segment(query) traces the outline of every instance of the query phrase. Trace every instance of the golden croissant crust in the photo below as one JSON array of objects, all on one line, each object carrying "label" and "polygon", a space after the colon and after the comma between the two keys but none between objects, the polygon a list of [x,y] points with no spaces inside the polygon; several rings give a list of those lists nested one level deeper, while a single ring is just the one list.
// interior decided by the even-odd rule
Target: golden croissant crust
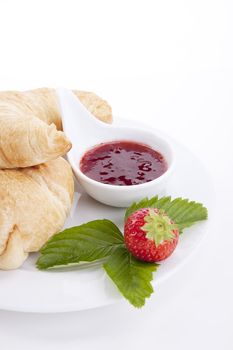
[{"label": "golden croissant crust", "polygon": [[[60,116],[57,97],[54,89],[43,88],[22,92],[12,91],[0,92],[0,169],[33,166],[56,158],[68,152],[71,147],[71,143],[62,131],[61,117]],[[90,92],[74,91],[81,101],[96,117],[105,122],[111,122],[112,118],[111,107],[104,101],[95,94]]]},{"label": "golden croissant crust", "polygon": [[[24,98],[28,108],[33,111],[38,118],[42,120],[48,124],[54,123],[58,130],[62,130],[62,126],[57,97],[54,89],[48,88],[40,88],[24,92]],[[107,123],[112,123],[112,111],[110,105],[105,101],[95,94],[91,92],[73,90],[73,92],[93,115],[100,120]]]},{"label": "golden croissant crust", "polygon": [[27,257],[29,252],[34,252],[39,250],[48,239],[62,228],[64,224],[71,207],[74,190],[73,176],[70,166],[66,160],[60,157],[47,163],[29,168],[15,170],[13,169],[0,170],[0,196],[1,200],[0,213],[0,269],[11,269],[18,268],[24,261]]}]

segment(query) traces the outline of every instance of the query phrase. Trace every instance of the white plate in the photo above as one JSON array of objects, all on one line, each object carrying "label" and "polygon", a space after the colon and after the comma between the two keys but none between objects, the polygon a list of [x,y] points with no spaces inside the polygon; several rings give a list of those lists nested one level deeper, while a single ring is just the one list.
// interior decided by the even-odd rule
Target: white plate
[{"label": "white plate", "polygon": [[[64,312],[88,309],[103,306],[116,302],[121,296],[117,289],[98,264],[77,269],[71,268],[67,271],[42,272],[37,270],[34,264],[38,255],[33,253],[20,269],[12,271],[0,271],[0,309],[27,312],[38,312],[42,313],[55,312]],[[167,194],[173,197],[183,197],[202,202],[210,211],[213,200],[213,190],[209,176],[201,162],[185,147],[171,139],[174,146],[177,160],[173,177],[167,189]],[[118,225],[122,227],[124,210],[103,205],[90,198],[78,185],[74,203],[71,214],[66,223],[65,227],[77,225],[91,220],[104,218],[112,220]],[[177,248],[171,257],[162,263],[152,283],[157,286],[178,269],[196,249],[207,230],[208,220],[186,230],[181,237]],[[151,192],[151,196],[156,195]]]}]

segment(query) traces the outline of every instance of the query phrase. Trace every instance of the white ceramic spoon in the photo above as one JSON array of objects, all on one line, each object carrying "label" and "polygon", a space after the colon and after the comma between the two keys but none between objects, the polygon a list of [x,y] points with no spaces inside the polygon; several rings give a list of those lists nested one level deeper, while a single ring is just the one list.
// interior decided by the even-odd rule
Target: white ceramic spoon
[{"label": "white ceramic spoon", "polygon": [[[97,200],[105,204],[118,207],[124,207],[128,206],[132,203],[152,194],[162,194],[171,175],[174,163],[174,156],[172,148],[168,141],[156,133],[146,129],[137,127],[124,127],[103,123],[93,116],[72,92],[62,88],[56,89],[59,100],[64,131],[72,143],[72,148],[67,155],[69,161],[76,177],[88,194]],[[104,142],[115,141],[118,140],[128,140],[146,144],[162,154],[165,158],[167,162],[168,168],[166,172],[158,178],[149,182],[137,185],[125,186],[110,185],[98,182],[86,176],[80,169],[80,160],[86,151],[94,146]]]}]

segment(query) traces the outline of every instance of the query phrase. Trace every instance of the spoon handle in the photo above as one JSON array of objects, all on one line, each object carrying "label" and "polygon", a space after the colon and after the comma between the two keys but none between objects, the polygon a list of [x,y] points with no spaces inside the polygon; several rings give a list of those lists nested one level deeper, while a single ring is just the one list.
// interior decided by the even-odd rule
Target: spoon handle
[{"label": "spoon handle", "polygon": [[77,132],[79,137],[87,137],[87,135],[91,136],[97,133],[106,128],[106,124],[100,121],[90,113],[84,105],[80,101],[76,95],[74,95],[72,91],[62,88],[55,89],[58,97],[61,113],[62,122],[64,131],[73,143],[77,137]]}]

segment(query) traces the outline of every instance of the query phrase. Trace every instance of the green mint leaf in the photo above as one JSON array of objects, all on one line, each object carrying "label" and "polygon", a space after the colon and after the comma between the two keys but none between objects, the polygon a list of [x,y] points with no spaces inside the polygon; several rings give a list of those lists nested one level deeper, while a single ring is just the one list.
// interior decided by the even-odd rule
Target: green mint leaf
[{"label": "green mint leaf", "polygon": [[207,219],[208,215],[207,209],[200,203],[194,202],[187,199],[177,198],[173,200],[169,197],[158,198],[158,195],[150,199],[145,198],[139,202],[133,204],[126,210],[125,217],[125,221],[133,212],[142,208],[157,208],[165,211],[168,216],[173,220],[178,227],[181,233],[183,229],[191,226],[197,222]]},{"label": "green mint leaf", "polygon": [[156,271],[159,265],[155,263],[148,263],[137,260],[132,256],[126,248],[122,246],[115,249],[103,265],[103,267],[109,276],[126,299],[134,306],[138,308],[142,307],[145,303],[145,299],[150,297],[153,292],[153,288],[150,282],[153,278],[153,272]]},{"label": "green mint leaf", "polygon": [[104,258],[110,255],[118,247],[124,245],[124,239],[122,234],[116,225],[109,220],[95,220],[82,225],[67,229],[55,235],[44,245],[40,251],[41,255],[37,261],[36,264],[39,269],[44,269],[77,263],[81,261],[89,262]]}]

